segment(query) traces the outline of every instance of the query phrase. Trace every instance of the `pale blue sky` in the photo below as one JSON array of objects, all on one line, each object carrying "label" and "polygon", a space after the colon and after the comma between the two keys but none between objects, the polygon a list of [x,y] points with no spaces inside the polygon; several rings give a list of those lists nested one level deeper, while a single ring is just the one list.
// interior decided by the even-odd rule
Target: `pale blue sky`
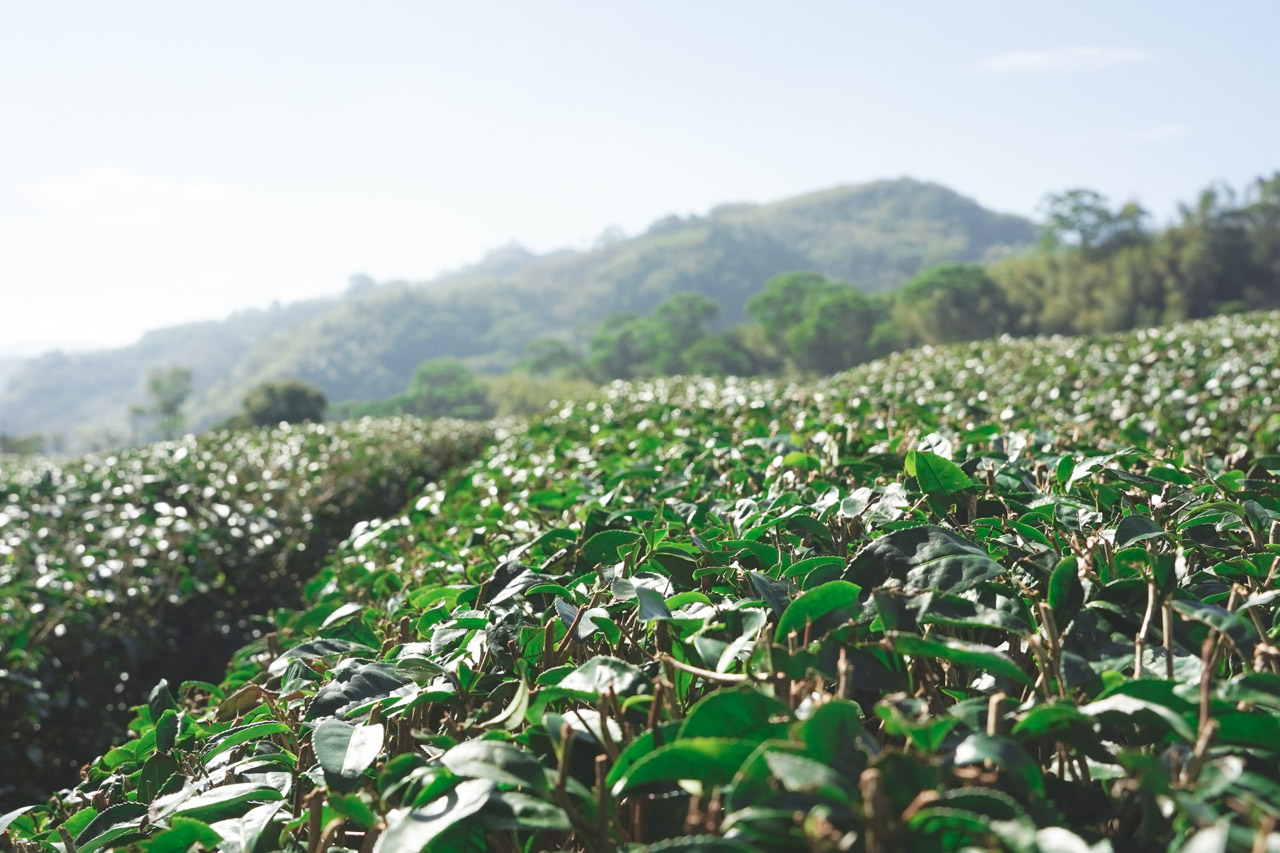
[{"label": "pale blue sky", "polygon": [[1032,214],[1044,193],[1077,186],[1095,187],[1118,202],[1135,196],[1162,219],[1213,179],[1237,184],[1280,168],[1278,3],[1080,2],[610,2],[466,3],[396,2],[0,2],[0,353],[127,343],[148,328],[342,290],[350,273],[422,280],[514,239],[535,250],[586,246],[611,223],[633,234],[667,213],[701,212],[729,200],[767,201],[834,185],[905,175],[940,181],[998,210]]}]

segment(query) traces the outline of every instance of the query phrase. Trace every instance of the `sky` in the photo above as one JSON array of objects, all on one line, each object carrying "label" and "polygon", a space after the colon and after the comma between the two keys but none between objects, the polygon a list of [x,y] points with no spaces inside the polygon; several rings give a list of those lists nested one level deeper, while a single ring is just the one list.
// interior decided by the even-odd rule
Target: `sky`
[{"label": "sky", "polygon": [[635,235],[666,214],[702,213],[726,201],[767,202],[818,189],[904,175],[941,182],[997,210],[1034,216],[1045,193],[1088,186],[1119,202],[1136,198],[1163,222],[1213,180],[1240,186],[1280,168],[1280,111],[1273,106],[1280,74],[1280,4],[1267,0],[1208,5],[1188,2],[785,2],[426,2],[79,2],[0,0],[0,357],[128,344],[148,329],[339,292],[353,275],[423,281],[515,240],[534,251],[587,247],[610,225]]}]

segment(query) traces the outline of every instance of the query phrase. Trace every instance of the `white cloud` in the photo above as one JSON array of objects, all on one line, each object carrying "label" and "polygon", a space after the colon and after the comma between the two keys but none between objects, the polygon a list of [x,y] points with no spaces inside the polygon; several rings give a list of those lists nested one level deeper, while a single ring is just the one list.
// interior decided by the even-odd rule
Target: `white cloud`
[{"label": "white cloud", "polygon": [[148,222],[169,219],[197,210],[231,195],[227,187],[207,182],[170,180],[122,168],[108,167],[89,171],[80,175],[37,182],[29,186],[33,195],[49,207],[100,223],[111,224]]},{"label": "white cloud", "polygon": [[979,61],[974,67],[982,70],[996,72],[1035,72],[1090,71],[1151,61],[1155,57],[1148,51],[1125,48],[1077,46],[1053,49],[1013,51]]}]

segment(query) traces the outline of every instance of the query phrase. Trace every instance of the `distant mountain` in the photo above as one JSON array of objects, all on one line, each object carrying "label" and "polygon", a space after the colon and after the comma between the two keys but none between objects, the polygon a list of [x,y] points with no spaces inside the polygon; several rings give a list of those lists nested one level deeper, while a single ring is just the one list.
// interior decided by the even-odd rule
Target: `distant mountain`
[{"label": "distant mountain", "polygon": [[4,388],[7,383],[9,378],[21,368],[25,361],[23,358],[15,356],[0,356],[0,388]]},{"label": "distant mountain", "polygon": [[33,432],[61,436],[66,447],[76,449],[99,443],[113,443],[128,439],[130,406],[146,402],[146,378],[151,369],[178,366],[191,367],[197,396],[239,362],[246,354],[272,335],[296,327],[310,319],[328,313],[340,303],[337,299],[316,299],[271,309],[238,312],[224,320],[186,324],[145,333],[135,344],[120,348],[71,353],[57,351],[31,359],[4,371],[4,393],[0,395],[0,421],[7,432],[17,435]]},{"label": "distant mountain", "polygon": [[247,390],[263,379],[294,376],[318,385],[334,401],[380,399],[402,391],[415,367],[425,359],[446,355],[465,358],[484,370],[502,370],[519,359],[527,342],[548,335],[582,343],[605,315],[622,311],[645,313],[676,291],[700,291],[723,305],[722,323],[743,320],[746,300],[777,273],[812,269],[872,292],[892,289],[926,267],[949,261],[984,261],[1031,245],[1036,227],[1026,218],[995,213],[940,185],[905,178],[826,190],[770,204],[724,204],[704,216],[666,217],[637,237],[605,243],[590,251],[536,255],[514,245],[499,249],[474,266],[447,273],[425,284],[354,285],[344,298],[300,303],[270,312],[242,312],[222,322],[195,324],[150,333],[132,347],[89,354],[52,354],[28,362],[12,376],[0,400],[0,415],[11,432],[56,432],[88,427],[123,429],[129,404],[142,401],[146,372],[154,366],[184,365],[193,368],[198,391],[188,408],[190,427],[201,428],[236,410]]}]

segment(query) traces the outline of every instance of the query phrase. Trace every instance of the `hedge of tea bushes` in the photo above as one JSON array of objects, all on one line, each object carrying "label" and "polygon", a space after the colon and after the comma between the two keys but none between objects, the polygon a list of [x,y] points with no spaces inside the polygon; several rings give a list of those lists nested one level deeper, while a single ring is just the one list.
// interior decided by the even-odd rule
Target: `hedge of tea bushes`
[{"label": "hedge of tea bushes", "polygon": [[78,767],[111,742],[128,706],[144,695],[157,673],[189,672],[216,680],[231,652],[257,631],[252,620],[279,606],[296,604],[298,587],[357,522],[396,511],[406,498],[451,467],[473,456],[488,439],[487,429],[460,422],[428,422],[405,418],[206,435],[57,464],[46,461],[10,464],[0,482],[0,754],[0,792],[9,797],[48,788],[52,780],[74,780]]}]

